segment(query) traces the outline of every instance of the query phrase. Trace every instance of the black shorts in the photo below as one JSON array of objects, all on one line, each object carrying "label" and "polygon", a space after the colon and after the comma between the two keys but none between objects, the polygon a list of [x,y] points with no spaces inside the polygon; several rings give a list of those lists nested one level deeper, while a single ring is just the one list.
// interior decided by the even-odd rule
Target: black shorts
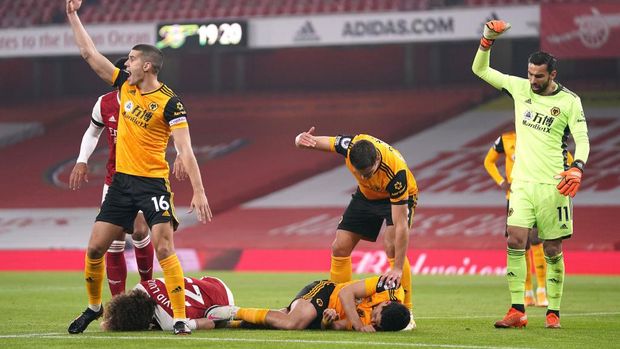
[{"label": "black shorts", "polygon": [[[345,211],[339,224],[337,229],[346,230],[361,235],[363,240],[372,241],[376,241],[381,229],[382,224],[385,220],[387,226],[393,225],[392,219],[390,199],[374,200],[368,200],[358,189],[352,196],[350,203]],[[408,209],[408,226],[411,227],[413,214],[417,200],[417,196],[410,196],[407,201]]]},{"label": "black shorts", "polygon": [[333,282],[325,280],[315,281],[306,286],[297,294],[292,302],[287,308],[290,311],[291,304],[296,300],[301,298],[310,301],[314,307],[317,313],[317,315],[305,329],[320,329],[324,310],[328,308],[330,298],[336,286],[337,285]]},{"label": "black shorts", "polygon": [[171,222],[174,230],[178,229],[178,219],[176,218],[174,206],[168,180],[161,178],[154,178],[135,176],[117,172],[113,178],[112,184],[110,185],[96,220],[105,222],[120,226],[131,232],[132,231],[135,218],[139,210],[142,210],[147,223],[151,229],[154,224]]}]

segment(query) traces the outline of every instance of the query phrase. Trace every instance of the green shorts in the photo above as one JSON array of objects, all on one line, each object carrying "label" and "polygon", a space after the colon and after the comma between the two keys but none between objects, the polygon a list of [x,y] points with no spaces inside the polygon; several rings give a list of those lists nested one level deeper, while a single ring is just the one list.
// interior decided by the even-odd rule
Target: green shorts
[{"label": "green shorts", "polygon": [[511,190],[507,221],[507,226],[514,226],[526,228],[531,228],[537,225],[539,238],[543,240],[549,240],[569,238],[573,232],[573,227],[572,200],[567,196],[560,194],[555,185],[518,181],[514,181],[511,185]]}]

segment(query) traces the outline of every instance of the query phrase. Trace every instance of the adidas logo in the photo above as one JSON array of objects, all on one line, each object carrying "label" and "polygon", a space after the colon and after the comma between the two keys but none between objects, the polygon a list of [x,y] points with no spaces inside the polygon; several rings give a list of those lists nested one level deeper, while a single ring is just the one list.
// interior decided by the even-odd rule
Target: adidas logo
[{"label": "adidas logo", "polygon": [[116,122],[116,120],[114,116],[112,116],[107,120],[110,122]]},{"label": "adidas logo", "polygon": [[116,285],[121,283],[121,280],[113,280],[109,279],[108,282],[111,285]]},{"label": "adidas logo", "polygon": [[320,41],[320,37],[317,35],[313,25],[311,21],[306,21],[302,27],[296,32],[294,37],[293,40],[296,41]]},{"label": "adidas logo", "polygon": [[507,277],[516,277],[516,275],[512,272],[508,272],[507,275]]},{"label": "adidas logo", "polygon": [[170,215],[168,211],[169,210],[167,210],[163,212],[162,215],[164,217],[170,217]]},{"label": "adidas logo", "polygon": [[567,225],[565,224],[564,224],[559,228],[564,229],[568,229]]},{"label": "adidas logo", "polygon": [[552,279],[547,279],[547,281],[555,284],[559,284],[561,281],[555,278],[550,278]]},{"label": "adidas logo", "polygon": [[182,286],[177,286],[176,288],[171,291],[171,293],[178,293],[183,291],[184,290],[180,287]]},{"label": "adidas logo", "polygon": [[84,280],[89,283],[95,282],[93,281],[95,280],[91,277],[89,277]]},{"label": "adidas logo", "polygon": [[525,99],[525,103],[529,104],[533,104],[532,103],[531,99],[527,99],[526,101]]}]

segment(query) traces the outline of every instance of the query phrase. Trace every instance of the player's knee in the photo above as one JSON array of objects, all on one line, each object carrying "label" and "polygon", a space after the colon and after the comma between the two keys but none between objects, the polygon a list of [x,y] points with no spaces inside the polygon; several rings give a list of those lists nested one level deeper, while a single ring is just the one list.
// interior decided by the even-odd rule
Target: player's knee
[{"label": "player's knee", "polygon": [[145,238],[148,234],[149,230],[149,228],[147,224],[144,219],[145,218],[137,218],[134,222],[134,227],[132,236],[134,240],[141,240]]},{"label": "player's knee", "polygon": [[132,239],[136,241],[141,241],[145,239],[148,235],[148,227],[146,226],[142,227],[134,227],[134,230],[132,234]]},{"label": "player's knee", "polygon": [[527,231],[525,234],[522,231],[514,230],[509,227],[507,231],[508,232],[507,243],[508,247],[515,249],[525,249],[527,245],[528,237]]},{"label": "player's knee", "polygon": [[543,248],[545,256],[552,257],[559,255],[562,251],[562,248],[561,241],[555,240],[548,240],[550,241],[545,241],[543,244]]},{"label": "player's knee", "polygon": [[335,240],[334,240],[331,247],[332,249],[332,255],[338,257],[346,257],[350,255],[352,251],[352,247],[347,244],[342,242],[337,239]]},{"label": "player's knee", "polygon": [[90,259],[98,259],[103,257],[107,249],[101,246],[91,245],[89,245],[87,249],[87,254]]},{"label": "player's knee", "polygon": [[155,252],[158,260],[161,260],[166,258],[174,254],[175,253],[174,248],[168,247],[160,247],[155,249]]}]

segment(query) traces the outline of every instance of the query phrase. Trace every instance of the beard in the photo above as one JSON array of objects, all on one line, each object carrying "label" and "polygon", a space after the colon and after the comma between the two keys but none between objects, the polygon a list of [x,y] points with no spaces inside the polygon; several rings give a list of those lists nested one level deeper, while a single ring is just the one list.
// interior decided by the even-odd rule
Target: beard
[{"label": "beard", "polygon": [[537,94],[541,94],[545,92],[549,85],[551,80],[549,79],[544,83],[539,85],[537,84],[531,84],[531,88],[533,92]]}]

